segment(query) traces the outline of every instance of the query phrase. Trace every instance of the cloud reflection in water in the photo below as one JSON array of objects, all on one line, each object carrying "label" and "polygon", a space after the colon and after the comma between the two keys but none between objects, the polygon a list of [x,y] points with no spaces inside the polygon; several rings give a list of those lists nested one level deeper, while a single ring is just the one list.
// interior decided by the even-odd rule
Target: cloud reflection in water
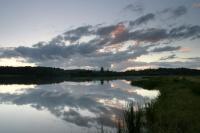
[{"label": "cloud reflection in water", "polygon": [[[72,123],[78,126],[83,127],[93,127],[102,123],[107,127],[111,127],[115,126],[114,120],[116,116],[117,116],[121,113],[121,109],[125,106],[128,101],[132,101],[141,104],[148,101],[153,98],[159,94],[159,92],[154,90],[150,91],[137,87],[131,86],[129,82],[121,80],[116,81],[107,82],[102,85],[98,82],[90,82],[80,83],[70,82],[66,82],[59,84],[49,85],[27,86],[22,86],[21,94],[17,92],[21,89],[13,89],[11,94],[9,89],[0,92],[0,101],[3,105],[3,103],[15,104],[20,106],[25,105],[30,105],[34,108],[38,110],[42,111],[46,110],[58,118],[64,120],[69,123]],[[17,84],[15,88],[19,87]],[[27,87],[28,89],[24,89]]]}]

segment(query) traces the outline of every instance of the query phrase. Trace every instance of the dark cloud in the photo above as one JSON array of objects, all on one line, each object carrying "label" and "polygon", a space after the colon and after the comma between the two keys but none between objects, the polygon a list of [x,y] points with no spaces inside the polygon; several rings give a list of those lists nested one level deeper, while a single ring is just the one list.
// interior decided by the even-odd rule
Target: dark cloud
[{"label": "dark cloud", "polygon": [[64,33],[63,36],[64,34],[64,39],[69,41],[73,43],[74,42],[78,40],[83,36],[86,36],[91,34],[92,33],[90,29],[91,28],[93,27],[89,25],[86,26],[82,26],[75,29],[70,30]]},{"label": "dark cloud", "polygon": [[152,64],[160,67],[173,68],[184,68],[182,67],[187,68],[192,68],[196,69],[199,68],[200,61],[196,61],[191,60],[187,61],[180,61],[168,62],[164,61],[166,62],[154,62],[150,64]]},{"label": "dark cloud", "polygon": [[151,13],[147,14],[138,18],[134,21],[130,21],[129,23],[131,26],[135,26],[143,24],[146,24],[150,21],[155,19],[155,15]]},{"label": "dark cloud", "polygon": [[146,63],[148,62],[136,61],[124,61],[123,63],[119,64],[115,64],[115,69],[120,70],[125,70],[125,68],[133,68],[131,69],[138,68],[142,68],[140,69],[149,68],[157,68],[161,67],[166,68],[188,68],[199,69],[200,60],[197,60],[189,59],[186,61],[165,61],[168,60],[163,58],[167,58],[172,59],[179,58],[174,55],[170,55],[162,58],[164,59],[162,60],[161,60],[154,62]]},{"label": "dark cloud", "polygon": [[167,60],[176,58],[176,56],[177,55],[173,54],[165,57],[160,58],[160,60]]},{"label": "dark cloud", "polygon": [[164,46],[166,47],[161,47],[155,48],[151,51],[154,52],[161,52],[174,51],[180,50],[182,48],[179,46],[175,47],[169,46]]},{"label": "dark cloud", "polygon": [[177,27],[167,30],[169,29],[151,28],[150,28],[138,30],[131,32],[125,32],[113,40],[113,43],[119,43],[124,42],[130,40],[132,40],[144,42],[150,42],[150,43],[154,42],[165,41],[169,41],[174,40],[174,41],[178,40],[187,39],[196,39],[200,37],[200,26],[196,25],[192,26],[188,26],[184,25],[182,26]]},{"label": "dark cloud", "polygon": [[96,45],[89,44],[73,45],[67,46],[63,45],[59,45],[47,44],[47,45],[35,47],[18,47],[13,50],[11,50],[5,51],[2,57],[10,57],[14,56],[17,57],[21,57],[33,59],[37,61],[47,60],[63,58],[68,58],[74,55],[75,54],[79,54],[84,55],[89,54],[92,52],[94,52],[97,47],[96,46]]},{"label": "dark cloud", "polygon": [[[185,25],[173,28],[171,30],[155,28],[150,28],[132,31],[132,32],[125,30],[120,34],[114,38],[112,38],[109,36],[112,31],[116,29],[117,25],[113,26],[113,25],[110,26],[104,27],[100,27],[96,32],[94,31],[90,31],[90,33],[93,32],[95,36],[96,35],[100,35],[100,38],[97,38],[92,40],[87,43],[76,44],[72,45],[65,45],[62,35],[58,36],[47,43],[39,43],[32,46],[34,47],[19,47],[9,50],[1,51],[3,52],[2,56],[9,57],[15,56],[30,57],[38,59],[53,59],[59,57],[67,58],[72,55],[77,54],[86,55],[96,51],[96,50],[100,49],[105,45],[109,43],[111,44],[116,43],[120,43],[125,42],[131,40],[145,42],[157,42],[165,40],[178,39],[185,39],[189,38],[194,39],[200,37],[200,26],[194,25],[196,26],[185,26]],[[83,35],[79,33],[78,35],[81,36],[85,35],[85,32],[80,32],[84,34]],[[107,33],[107,36],[103,37],[104,33],[106,35]],[[72,31],[67,32],[71,34]],[[75,30],[73,30],[73,34]]]},{"label": "dark cloud", "polygon": [[95,59],[101,64],[101,63],[103,64],[107,63],[106,62],[110,64],[112,62],[119,62],[129,59],[129,58],[134,59],[142,55],[145,55],[149,53],[148,50],[150,48],[156,45],[148,45],[146,46],[135,46],[129,47],[127,51],[124,51],[116,53],[108,53],[104,55],[100,56],[102,55],[96,57]]},{"label": "dark cloud", "polygon": [[190,60],[200,62],[200,57],[191,57],[189,58],[181,58],[184,59],[189,60],[192,61]]},{"label": "dark cloud", "polygon": [[172,11],[173,17],[176,18],[181,16],[187,13],[187,8],[184,6],[179,6],[179,7],[173,10]]},{"label": "dark cloud", "polygon": [[153,28],[149,28],[147,29],[137,30],[135,31],[123,34],[113,41],[115,43],[119,43],[130,40],[133,40],[141,42],[148,42],[146,43],[151,42],[149,43],[162,41],[168,39],[169,39],[169,34],[168,34],[166,29]]},{"label": "dark cloud", "polygon": [[110,34],[116,27],[118,25],[111,25],[107,26],[98,28],[96,33],[97,35],[106,36]]},{"label": "dark cloud", "polygon": [[168,37],[167,31],[165,29],[151,28],[147,28],[149,29],[144,29],[138,30],[131,32],[127,32],[123,34],[117,38],[113,40],[113,43],[119,43],[131,40],[142,42],[146,42],[149,43],[161,41],[167,39]]},{"label": "dark cloud", "polygon": [[119,38],[114,38],[112,41],[112,43],[120,43],[125,42],[131,40],[142,42],[151,42],[149,43],[161,41],[167,39],[168,37],[167,31],[165,29],[151,28],[147,28],[149,29],[144,29],[138,30],[131,32],[125,32],[119,36],[117,37]]},{"label": "dark cloud", "polygon": [[144,8],[142,4],[136,3],[134,4],[130,4],[124,7],[123,10],[126,11],[139,12],[143,12],[144,10]]},{"label": "dark cloud", "polygon": [[187,13],[187,8],[184,6],[180,6],[176,8],[167,8],[161,11],[160,13],[163,14],[168,14],[169,16],[169,18],[175,19],[184,15]]},{"label": "dark cloud", "polygon": [[158,67],[159,65],[159,67],[174,68],[184,68],[182,67],[187,68],[194,68],[195,69],[199,68],[199,66],[200,62],[198,61],[184,61],[186,62],[180,61],[168,62],[164,61],[166,62],[153,62],[149,64],[154,65]]},{"label": "dark cloud", "polygon": [[150,29],[138,30],[130,33],[131,39],[139,41],[150,42],[156,42],[161,41],[167,38],[168,35],[166,30],[164,29],[152,28],[148,28]]},{"label": "dark cloud", "polygon": [[[99,69],[100,66],[104,66],[106,68],[111,68],[111,64],[116,63],[120,63],[128,59],[135,59],[140,56],[143,55],[149,54],[148,49],[154,46],[152,45],[143,46],[135,45],[137,46],[132,46],[127,49],[129,50],[122,51],[115,53],[111,52],[101,53],[92,54],[91,56],[84,57],[80,55],[76,56],[73,57],[73,60],[69,61],[70,64],[65,65],[68,66],[79,66],[81,64],[83,66],[91,66],[93,68]],[[63,62],[68,62],[65,58],[65,61]],[[59,65],[61,65],[60,63]]]},{"label": "dark cloud", "polygon": [[176,27],[170,30],[169,33],[169,38],[177,39],[181,39],[188,38],[195,39],[200,37],[200,26],[196,25],[193,26],[189,25],[185,25],[177,27]]},{"label": "dark cloud", "polygon": [[131,33],[129,33],[129,38],[130,38],[134,40],[150,42],[156,42],[164,40],[173,40],[186,39],[190,38],[191,39],[195,39],[200,37],[200,26],[194,25],[196,26],[188,26],[182,25],[184,26],[181,26],[173,28],[170,30],[169,31],[166,29],[151,28],[143,30],[138,30]]}]

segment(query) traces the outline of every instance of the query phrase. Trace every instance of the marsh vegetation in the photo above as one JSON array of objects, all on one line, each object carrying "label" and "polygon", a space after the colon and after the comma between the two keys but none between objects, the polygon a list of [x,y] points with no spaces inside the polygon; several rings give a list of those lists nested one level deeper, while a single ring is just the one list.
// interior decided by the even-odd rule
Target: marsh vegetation
[{"label": "marsh vegetation", "polygon": [[128,105],[124,112],[124,124],[123,128],[118,128],[118,131],[122,133],[200,133],[200,112],[199,114],[200,106],[200,77],[184,77],[176,76],[174,77],[156,77],[146,78],[140,79],[136,81],[132,81],[132,85],[143,87],[147,89],[160,89],[160,94],[158,98],[150,103],[147,103],[143,109],[138,109],[134,111],[134,107],[132,103]]}]

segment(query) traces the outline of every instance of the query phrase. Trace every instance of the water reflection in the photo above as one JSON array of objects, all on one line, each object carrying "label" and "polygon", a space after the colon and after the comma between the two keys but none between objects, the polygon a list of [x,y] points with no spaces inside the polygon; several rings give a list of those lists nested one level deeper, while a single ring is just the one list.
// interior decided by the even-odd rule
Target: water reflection
[{"label": "water reflection", "polygon": [[[35,86],[31,85],[25,85],[21,86],[15,85],[11,87],[16,89],[9,89],[9,85],[7,88],[0,86],[0,101],[1,103],[0,108],[4,108],[9,105],[10,108],[14,108],[24,110],[21,112],[27,112],[27,107],[29,111],[30,109],[34,110],[34,113],[27,113],[27,117],[32,116],[32,115],[37,116],[37,110],[38,112],[38,116],[41,112],[47,115],[47,121],[52,121],[52,115],[61,121],[58,121],[63,124],[59,124],[57,119],[54,124],[62,125],[56,133],[67,132],[63,130],[68,128],[72,131],[78,131],[85,132],[97,130],[96,128],[103,123],[104,126],[111,128],[115,126],[115,120],[118,115],[121,114],[121,109],[125,106],[128,101],[133,101],[142,104],[151,100],[151,99],[156,97],[160,93],[157,91],[151,91],[145,90],[141,88],[131,86],[128,81],[118,80],[119,81],[105,82],[87,82],[82,83],[74,82],[64,82],[59,84],[49,85],[41,85]],[[8,110],[8,113],[5,113],[5,119],[11,119],[10,117],[12,116]],[[44,124],[43,121],[38,121],[38,124]],[[48,127],[48,133],[53,131],[50,130],[51,127]],[[38,119],[38,117],[31,117],[31,119]],[[19,122],[20,118],[14,119]],[[73,125],[72,130],[70,127],[69,125]],[[21,127],[23,128],[27,130],[26,127]],[[47,132],[44,129],[43,133]],[[0,121],[2,124],[2,118]],[[2,129],[1,124],[0,129]],[[1,111],[0,114],[1,117]]]},{"label": "water reflection", "polygon": [[25,93],[23,92],[27,89],[32,89],[36,87],[36,85],[23,85],[14,84],[10,85],[0,85],[0,93],[5,93],[14,94]]}]

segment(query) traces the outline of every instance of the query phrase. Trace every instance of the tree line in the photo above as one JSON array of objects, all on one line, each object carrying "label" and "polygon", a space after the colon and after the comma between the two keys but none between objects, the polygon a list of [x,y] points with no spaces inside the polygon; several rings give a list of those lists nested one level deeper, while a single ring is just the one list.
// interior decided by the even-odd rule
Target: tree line
[{"label": "tree line", "polygon": [[38,66],[40,67],[0,67],[0,76],[6,76],[4,75],[11,76],[38,76],[42,77],[51,76],[56,76],[69,77],[67,78],[74,77],[98,77],[103,76],[101,77],[120,76],[161,76],[180,75],[200,75],[200,70],[195,69],[181,68],[163,68],[153,69],[137,70],[139,71],[134,70],[130,70],[122,72],[112,71],[108,70],[104,70],[104,68],[103,67],[98,70],[90,70],[80,69],[66,70],[59,68],[46,67],[42,67]]}]

